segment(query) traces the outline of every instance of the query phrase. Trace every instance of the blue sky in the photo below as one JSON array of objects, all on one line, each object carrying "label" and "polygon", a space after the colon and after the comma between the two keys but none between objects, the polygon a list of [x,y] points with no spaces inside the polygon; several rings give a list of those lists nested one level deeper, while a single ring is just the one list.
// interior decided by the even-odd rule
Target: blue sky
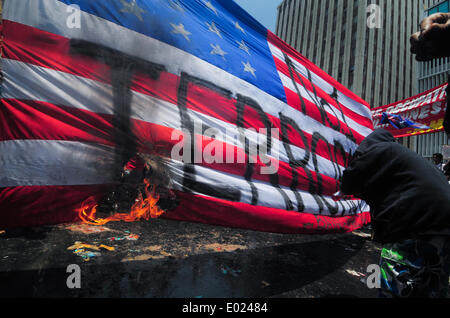
[{"label": "blue sky", "polygon": [[278,5],[283,1],[281,0],[234,0],[238,4],[257,20],[274,33],[275,33],[276,25],[277,9]]}]

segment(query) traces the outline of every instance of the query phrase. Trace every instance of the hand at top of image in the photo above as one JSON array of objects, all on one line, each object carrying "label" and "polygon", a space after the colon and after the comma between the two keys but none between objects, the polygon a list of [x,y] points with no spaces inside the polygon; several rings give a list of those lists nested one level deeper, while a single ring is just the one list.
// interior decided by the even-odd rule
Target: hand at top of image
[{"label": "hand at top of image", "polygon": [[416,55],[416,60],[421,61],[429,61],[437,58],[441,58],[450,56],[450,13],[435,13],[422,20],[420,27],[420,31],[411,35],[410,41],[411,43],[411,53]]}]

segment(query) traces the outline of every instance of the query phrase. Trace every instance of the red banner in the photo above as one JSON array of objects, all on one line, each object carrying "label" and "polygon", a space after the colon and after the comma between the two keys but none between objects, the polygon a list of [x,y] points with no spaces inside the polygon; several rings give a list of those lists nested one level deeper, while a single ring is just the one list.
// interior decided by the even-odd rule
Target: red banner
[{"label": "red banner", "polygon": [[[448,84],[444,84],[442,85],[410,98],[391,104],[379,107],[372,110],[373,121],[376,128],[383,128],[391,132],[395,138],[426,134],[443,131],[443,124],[446,107],[446,88]],[[423,130],[409,127],[401,129],[397,129],[389,124],[380,124],[382,116],[384,112],[395,115],[399,115],[412,121],[418,123],[428,126],[430,129]]]},{"label": "red banner", "polygon": [[[0,97],[0,229],[78,221],[92,222],[96,205],[117,219],[129,220],[129,215],[147,216],[147,198],[157,199],[165,211],[164,218],[270,232],[306,234],[326,234],[352,231],[370,222],[369,206],[361,200],[335,196],[343,173],[357,147],[373,130],[372,116],[368,103],[346,88],[261,25],[232,1],[226,0],[138,0],[105,1],[75,0],[7,0],[3,9],[4,53],[2,57],[2,72],[5,79]],[[127,164],[139,157],[147,166],[146,175],[155,179],[153,186],[165,189],[157,195],[145,190],[145,200],[136,194],[142,189],[144,172],[129,182],[132,167]]]}]

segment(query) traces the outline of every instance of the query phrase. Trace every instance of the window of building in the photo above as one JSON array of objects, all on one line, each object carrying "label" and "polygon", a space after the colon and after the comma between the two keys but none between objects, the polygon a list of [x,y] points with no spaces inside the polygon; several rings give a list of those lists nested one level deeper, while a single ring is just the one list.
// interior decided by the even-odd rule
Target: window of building
[{"label": "window of building", "polygon": [[[295,2],[296,1],[291,1],[292,3],[292,9],[293,13],[292,22],[294,22],[296,16],[298,16],[298,11],[296,14],[297,6]],[[294,24],[292,23],[290,35],[289,44],[292,44],[294,39],[294,34],[296,33],[294,29]]]},{"label": "window of building", "polygon": [[290,22],[290,2],[286,2],[285,8],[286,16],[286,23],[285,28],[283,34],[283,39],[284,41],[288,41],[288,31],[290,28],[291,27]]},{"label": "window of building", "polygon": [[[314,59],[314,62],[317,64],[319,62],[318,57],[318,50],[319,32],[318,34],[320,23],[320,10],[317,10],[316,22],[315,31],[314,29],[315,35],[315,43],[313,55]],[[318,6],[319,8],[322,7],[322,0],[319,0]]]},{"label": "window of building", "polygon": [[299,51],[300,50],[298,46],[298,44],[300,36],[298,34],[303,30],[300,30],[300,22],[302,19],[300,16],[301,4],[298,4],[298,8],[299,12],[297,13],[299,17],[297,19],[297,24],[296,29],[295,29],[297,34],[295,38],[295,43],[294,47]]},{"label": "window of building", "polygon": [[450,10],[449,11],[450,7],[449,2],[448,0],[446,1],[441,3],[435,6],[428,10],[428,15],[429,15],[440,12],[449,12]]}]

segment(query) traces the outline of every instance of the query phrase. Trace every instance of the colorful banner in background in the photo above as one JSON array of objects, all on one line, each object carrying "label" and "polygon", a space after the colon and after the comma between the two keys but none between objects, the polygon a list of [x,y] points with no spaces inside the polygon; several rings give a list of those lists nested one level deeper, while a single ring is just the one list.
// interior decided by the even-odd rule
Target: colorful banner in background
[{"label": "colorful banner in background", "polygon": [[[369,207],[358,199],[333,197],[339,189],[339,182],[352,154],[365,137],[374,130],[369,105],[270,32],[231,0],[117,0],[99,1],[77,0],[5,0],[3,16],[4,55],[3,62],[4,81],[0,111],[0,228],[79,221],[78,211],[83,202],[90,197],[100,199],[117,184],[114,174],[137,153],[162,156],[162,165],[171,179],[169,185],[176,196],[176,205],[166,209],[163,218],[281,233],[325,233],[350,231],[359,228],[370,221]],[[192,155],[184,147],[181,159],[170,154],[184,142],[184,146],[198,145],[196,150],[211,154],[212,161]],[[267,151],[252,158],[249,145],[253,143]],[[264,173],[268,165],[276,167],[275,173]]]},{"label": "colorful banner in background", "polygon": [[[404,100],[384,106],[372,109],[373,120],[375,128],[383,128],[391,132],[395,138],[398,138],[417,135],[439,132],[444,130],[443,125],[446,107],[446,89],[448,84],[444,84],[420,94]],[[383,113],[385,118],[392,114],[394,119],[396,117],[401,119],[393,124],[391,122],[383,124]],[[427,129],[414,128],[422,125],[428,127]],[[397,122],[400,122],[400,127],[395,127]],[[406,124],[402,125],[402,123],[409,123],[413,123],[410,125]]]}]

